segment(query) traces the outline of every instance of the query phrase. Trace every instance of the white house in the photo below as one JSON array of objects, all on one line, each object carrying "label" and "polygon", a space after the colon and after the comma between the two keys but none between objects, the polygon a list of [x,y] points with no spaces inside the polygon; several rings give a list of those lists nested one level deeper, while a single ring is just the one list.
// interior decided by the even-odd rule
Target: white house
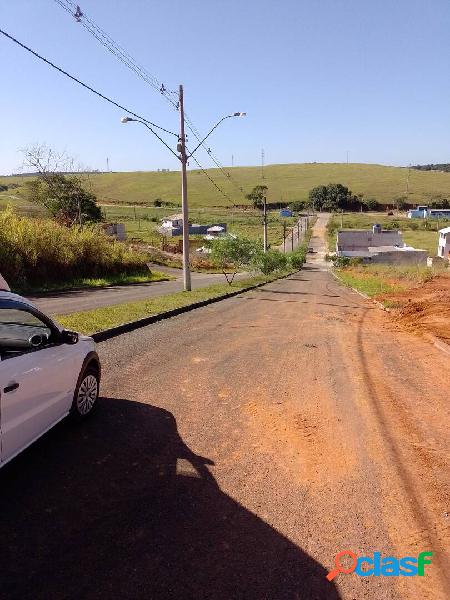
[{"label": "white house", "polygon": [[443,229],[439,230],[438,254],[439,257],[446,258],[450,261],[450,227],[448,227]]},{"label": "white house", "polygon": [[163,219],[161,227],[167,228],[169,229],[183,227],[183,218],[182,214],[177,214],[169,216]]}]

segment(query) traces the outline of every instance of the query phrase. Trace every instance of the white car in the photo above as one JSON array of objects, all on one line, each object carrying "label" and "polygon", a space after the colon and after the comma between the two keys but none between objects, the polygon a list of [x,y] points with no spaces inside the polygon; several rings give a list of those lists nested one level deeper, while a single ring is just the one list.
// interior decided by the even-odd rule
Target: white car
[{"label": "white car", "polygon": [[6,291],[0,291],[0,468],[69,414],[81,420],[90,414],[95,407],[99,392],[101,370],[94,339],[62,328],[22,297]]}]

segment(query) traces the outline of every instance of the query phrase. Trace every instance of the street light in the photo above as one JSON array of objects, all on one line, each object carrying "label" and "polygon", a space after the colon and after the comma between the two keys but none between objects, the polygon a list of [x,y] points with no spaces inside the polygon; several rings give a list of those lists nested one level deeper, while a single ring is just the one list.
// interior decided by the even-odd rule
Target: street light
[{"label": "street light", "polygon": [[189,226],[188,213],[187,190],[187,164],[188,160],[223,121],[229,118],[246,116],[246,112],[235,112],[220,119],[189,155],[186,153],[184,123],[183,85],[180,85],[179,92],[180,128],[179,140],[177,146],[178,155],[145,121],[124,115],[121,119],[121,123],[136,122],[143,124],[148,129],[158,138],[181,163],[182,169],[182,203],[183,225],[183,269],[184,291],[191,291],[191,280],[189,260]]}]

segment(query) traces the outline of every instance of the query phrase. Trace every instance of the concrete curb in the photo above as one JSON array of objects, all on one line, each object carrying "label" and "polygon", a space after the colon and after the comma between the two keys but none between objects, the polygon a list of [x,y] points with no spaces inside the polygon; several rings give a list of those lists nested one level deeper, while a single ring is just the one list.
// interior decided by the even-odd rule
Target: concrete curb
[{"label": "concrete curb", "polygon": [[380,302],[363,293],[352,287],[345,284],[343,280],[337,275],[334,273],[332,269],[330,271],[333,277],[342,284],[342,285],[356,293],[365,299],[366,299],[377,305],[379,308],[387,312],[390,312],[390,308],[386,307]]},{"label": "concrete curb", "polygon": [[184,306],[126,323],[95,333],[91,336],[95,342],[100,343],[112,338],[169,318],[227,299],[263,286],[288,277],[299,271],[294,271],[285,275],[276,278],[268,282],[263,282],[240,289],[233,292],[197,302]]},{"label": "concrete curb", "polygon": [[[427,333],[423,336],[427,339],[437,348],[443,352],[450,355],[450,345],[434,335],[430,333]],[[369,300],[379,306],[383,310],[387,312],[391,312],[390,308],[386,307],[380,302],[371,298],[367,295],[361,292],[350,286],[347,286],[331,269],[331,273],[335,279],[345,286],[364,298]]]}]

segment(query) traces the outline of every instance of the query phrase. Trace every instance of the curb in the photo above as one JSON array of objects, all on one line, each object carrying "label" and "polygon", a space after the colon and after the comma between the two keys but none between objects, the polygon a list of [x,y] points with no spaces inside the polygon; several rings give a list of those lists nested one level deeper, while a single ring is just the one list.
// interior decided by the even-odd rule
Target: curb
[{"label": "curb", "polygon": [[[427,333],[423,336],[427,339],[437,348],[443,352],[450,355],[450,345],[431,333]],[[364,298],[376,304],[383,310],[387,312],[391,312],[390,308],[386,307],[380,302],[371,298],[367,295],[361,292],[350,286],[348,286],[332,271],[330,271],[334,278],[342,284]]]},{"label": "curb", "polygon": [[344,286],[359,295],[365,299],[370,301],[375,304],[381,309],[387,312],[389,312],[392,310],[390,308],[386,307],[380,302],[363,293],[352,287],[345,284],[343,280],[330,269],[332,276]]},{"label": "curb", "polygon": [[288,277],[299,271],[294,271],[276,278],[271,281],[256,284],[225,294],[208,299],[200,301],[181,307],[166,311],[140,319],[126,323],[90,335],[97,344],[103,342],[120,335],[131,332],[135,330],[160,321],[212,304],[238,295]]}]

